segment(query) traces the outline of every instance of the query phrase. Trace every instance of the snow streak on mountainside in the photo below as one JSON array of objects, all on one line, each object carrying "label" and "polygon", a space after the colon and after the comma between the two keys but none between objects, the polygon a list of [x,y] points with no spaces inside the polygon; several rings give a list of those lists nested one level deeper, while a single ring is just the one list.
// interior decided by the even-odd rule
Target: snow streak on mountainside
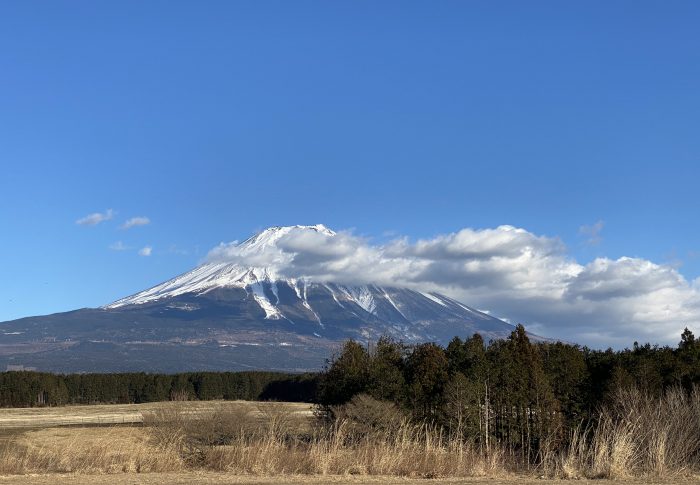
[{"label": "snow streak on mountainside", "polygon": [[[409,341],[444,340],[453,336],[481,332],[491,339],[505,336],[513,329],[510,325],[438,293],[420,292],[409,289],[374,285],[351,285],[334,282],[317,282],[302,278],[283,277],[279,270],[284,265],[283,256],[274,259],[276,247],[282,239],[291,235],[302,236],[315,233],[331,238],[337,234],[321,224],[313,226],[271,227],[235,246],[235,260],[208,262],[191,271],[156,286],[103,307],[106,310],[119,310],[186,297],[207,301],[209,293],[240,289],[241,293],[231,294],[225,298],[253,302],[258,307],[264,320],[283,320],[293,324],[300,322],[310,322],[317,325],[316,336],[340,336],[361,338],[387,334]],[[264,253],[263,262],[270,263],[270,253],[273,257],[272,264],[253,266],[240,263],[254,261]]]}]

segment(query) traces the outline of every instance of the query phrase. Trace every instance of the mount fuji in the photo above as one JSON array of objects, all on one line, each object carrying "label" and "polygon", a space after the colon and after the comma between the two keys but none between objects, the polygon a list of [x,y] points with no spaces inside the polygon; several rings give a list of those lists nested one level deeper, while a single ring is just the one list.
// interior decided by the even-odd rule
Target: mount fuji
[{"label": "mount fuji", "polygon": [[336,233],[322,225],[272,227],[232,247],[234,257],[205,263],[188,272],[153,287],[101,307],[27,318],[0,323],[0,365],[64,372],[235,370],[258,369],[298,371],[319,369],[344,340],[351,339],[369,342],[386,335],[410,344],[431,341],[445,344],[455,336],[466,337],[478,332],[486,339],[505,338],[514,326],[441,294],[400,287],[315,280],[304,276],[288,274],[285,270],[288,253],[279,250],[282,241],[291,236],[306,235],[334,238]]}]

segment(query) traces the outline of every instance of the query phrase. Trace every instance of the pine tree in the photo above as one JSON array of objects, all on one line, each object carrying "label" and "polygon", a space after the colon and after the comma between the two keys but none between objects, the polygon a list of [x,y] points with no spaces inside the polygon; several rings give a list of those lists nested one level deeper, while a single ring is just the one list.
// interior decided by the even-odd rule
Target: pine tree
[{"label": "pine tree", "polygon": [[432,420],[436,418],[449,374],[449,364],[444,350],[433,342],[416,346],[408,358],[407,367],[409,399],[418,418]]},{"label": "pine tree", "polygon": [[586,393],[589,376],[584,355],[580,347],[560,342],[554,343],[543,343],[538,346],[545,372],[552,387],[554,395],[561,406],[561,410],[567,422],[572,425],[578,424],[588,413],[588,400]]},{"label": "pine tree", "polygon": [[366,391],[369,379],[369,354],[363,346],[352,340],[346,343],[338,356],[330,361],[320,383],[319,401],[322,405],[329,406],[342,404],[350,400],[353,396]]},{"label": "pine tree", "polygon": [[680,370],[680,379],[683,386],[689,390],[694,385],[700,384],[700,341],[696,340],[694,334],[686,327],[681,336],[681,340],[678,347],[677,352]]},{"label": "pine tree", "polygon": [[374,353],[370,359],[367,392],[376,399],[391,401],[397,403],[401,403],[405,400],[404,357],[405,350],[402,344],[394,341],[387,337],[382,337],[377,343]]}]

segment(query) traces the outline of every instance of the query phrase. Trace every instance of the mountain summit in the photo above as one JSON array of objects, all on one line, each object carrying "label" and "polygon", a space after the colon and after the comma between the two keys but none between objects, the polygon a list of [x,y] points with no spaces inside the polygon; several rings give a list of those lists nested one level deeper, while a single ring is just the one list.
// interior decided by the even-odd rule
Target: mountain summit
[{"label": "mountain summit", "polygon": [[[283,263],[281,254],[278,258],[268,257],[270,264],[257,266],[243,265],[238,261],[261,259],[266,255],[274,255],[278,242],[284,237],[293,234],[313,233],[327,237],[333,237],[337,234],[323,225],[319,224],[312,226],[275,226],[267,229],[233,247],[237,261],[209,262],[170,280],[128,297],[123,298],[103,307],[107,310],[135,304],[140,304],[188,293],[203,294],[215,288],[249,288],[253,297],[263,309],[270,308],[274,306],[262,291],[264,282],[270,283],[270,287],[276,292],[276,281],[280,280],[298,288],[298,281],[294,278],[281,279],[276,268]],[[278,312],[273,311],[272,317],[279,316]]]},{"label": "mountain summit", "polygon": [[489,339],[506,337],[513,329],[511,325],[441,294],[391,286],[314,280],[302,274],[289,274],[285,269],[296,256],[289,246],[292,241],[319,244],[338,235],[321,224],[313,226],[271,227],[238,244],[226,245],[207,262],[186,273],[148,289],[96,309],[85,309],[39,317],[31,317],[0,324],[0,364],[30,366],[52,371],[160,371],[262,369],[307,370],[320,368],[328,356],[346,339],[373,341],[385,335],[411,343],[433,341],[445,344],[454,336],[467,337],[477,332]]}]

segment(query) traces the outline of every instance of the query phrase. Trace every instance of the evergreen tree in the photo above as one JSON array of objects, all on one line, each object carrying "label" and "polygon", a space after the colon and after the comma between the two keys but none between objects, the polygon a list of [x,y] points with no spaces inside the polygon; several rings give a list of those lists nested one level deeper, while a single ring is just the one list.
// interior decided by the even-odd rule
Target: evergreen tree
[{"label": "evergreen tree", "polygon": [[405,369],[404,360],[404,354],[405,350],[402,344],[398,343],[387,337],[381,337],[377,344],[374,353],[370,358],[367,392],[376,399],[391,401],[398,403],[404,402],[405,397],[405,384],[404,373]]},{"label": "evergreen tree", "polygon": [[555,397],[561,406],[561,410],[567,423],[573,426],[577,425],[581,419],[587,417],[590,410],[588,406],[587,385],[589,381],[589,377],[584,354],[579,346],[557,342],[539,344],[539,349],[544,369],[552,388]]},{"label": "evergreen tree", "polygon": [[700,341],[696,340],[694,334],[686,327],[681,336],[681,340],[678,347],[677,352],[678,363],[680,379],[681,384],[690,391],[693,385],[700,385]]},{"label": "evergreen tree", "polygon": [[448,375],[449,364],[443,349],[437,345],[432,343],[417,345],[407,360],[408,389],[410,402],[414,411],[420,418],[433,420],[437,416]]},{"label": "evergreen tree", "polygon": [[537,348],[531,344],[523,326],[519,324],[506,342],[497,342],[488,350],[493,350],[491,359],[498,371],[494,388],[494,400],[497,404],[497,437],[511,446],[520,448],[523,459],[532,460],[538,451],[540,442],[557,428],[557,419],[559,407],[546,374]]},{"label": "evergreen tree", "polygon": [[346,343],[338,356],[330,362],[320,381],[320,393],[319,400],[321,404],[328,406],[342,404],[350,400],[353,396],[366,391],[368,383],[370,358],[366,349],[358,343],[351,340]]}]

